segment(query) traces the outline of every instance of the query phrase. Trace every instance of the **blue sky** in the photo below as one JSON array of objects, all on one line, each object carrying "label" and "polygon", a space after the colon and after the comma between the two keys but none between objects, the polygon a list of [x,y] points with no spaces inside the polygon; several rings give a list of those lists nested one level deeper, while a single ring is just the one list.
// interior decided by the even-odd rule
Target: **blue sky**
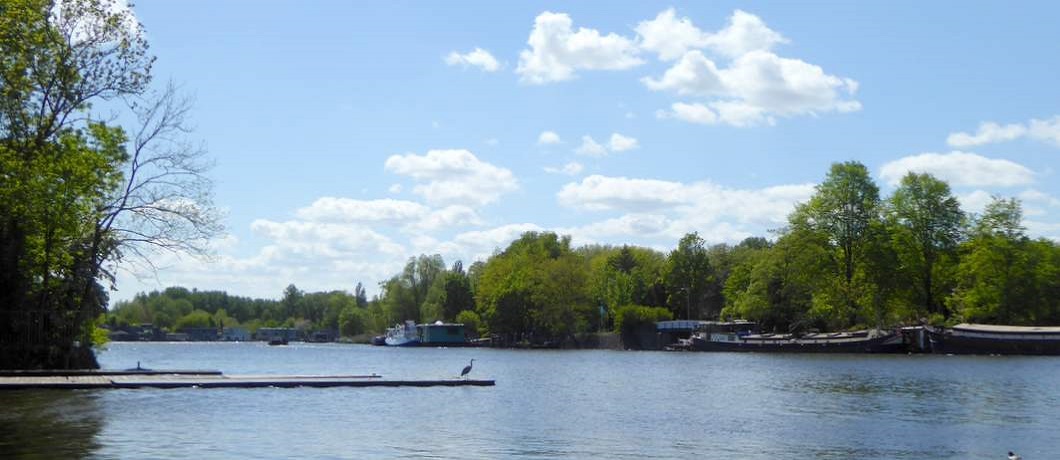
[{"label": "blue sky", "polygon": [[668,251],[685,232],[696,231],[710,243],[734,242],[781,226],[795,203],[806,199],[834,161],[858,160],[871,170],[886,197],[905,171],[930,172],[950,182],[966,211],[977,212],[992,194],[1023,198],[1028,233],[1060,240],[1060,191],[1055,170],[1060,149],[1060,93],[1057,89],[1060,9],[1054,3],[892,2],[694,2],[531,3],[527,2],[251,2],[143,1],[134,6],[156,56],[156,84],[172,79],[195,97],[193,139],[204,141],[214,162],[215,202],[226,211],[227,236],[217,240],[214,261],[160,255],[157,274],[123,272],[112,299],[127,299],[139,291],[173,285],[224,290],[241,295],[277,297],[289,282],[307,290],[348,289],[362,281],[374,293],[378,282],[397,272],[411,255],[441,253],[447,262],[483,259],[525,230],[551,230],[571,235],[576,243],[638,244]]}]

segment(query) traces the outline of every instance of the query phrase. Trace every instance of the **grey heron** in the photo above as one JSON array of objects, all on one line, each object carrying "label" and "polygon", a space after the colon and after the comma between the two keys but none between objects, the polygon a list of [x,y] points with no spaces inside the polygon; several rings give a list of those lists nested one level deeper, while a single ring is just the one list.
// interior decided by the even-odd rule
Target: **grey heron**
[{"label": "grey heron", "polygon": [[473,365],[474,359],[470,359],[470,364],[464,367],[461,373],[461,377],[465,377],[471,372]]}]

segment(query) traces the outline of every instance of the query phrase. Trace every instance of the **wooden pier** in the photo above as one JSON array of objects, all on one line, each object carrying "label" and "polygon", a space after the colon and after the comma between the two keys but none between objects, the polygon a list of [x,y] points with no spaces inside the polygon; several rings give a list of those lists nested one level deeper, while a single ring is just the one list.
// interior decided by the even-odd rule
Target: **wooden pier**
[{"label": "wooden pier", "polygon": [[218,371],[171,371],[132,370],[126,371],[9,371],[0,373],[0,390],[47,389],[125,389],[158,388],[164,389],[181,388],[282,388],[309,387],[322,388],[333,387],[422,387],[495,386],[495,380],[446,379],[430,380],[390,380],[374,374],[370,375],[225,375]]}]

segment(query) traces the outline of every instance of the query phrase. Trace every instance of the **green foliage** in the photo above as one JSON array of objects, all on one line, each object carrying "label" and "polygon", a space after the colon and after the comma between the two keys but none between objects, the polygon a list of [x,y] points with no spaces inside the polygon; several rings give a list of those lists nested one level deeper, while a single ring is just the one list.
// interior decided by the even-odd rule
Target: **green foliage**
[{"label": "green foliage", "polygon": [[368,313],[365,309],[360,308],[355,305],[349,305],[342,310],[338,317],[339,326],[339,330],[342,336],[350,337],[362,334],[367,331]]},{"label": "green foliage", "polygon": [[1018,201],[995,198],[987,207],[983,215],[973,223],[970,239],[960,246],[961,256],[957,271],[958,285],[950,298],[964,321],[1005,324],[1050,325],[1060,321],[1060,246],[1048,240],[1031,240],[1026,237],[1020,223],[1022,213]]},{"label": "green foliage", "polygon": [[513,339],[519,336],[529,336],[533,339],[563,339],[576,332],[583,332],[590,329],[591,321],[596,318],[588,291],[587,261],[571,250],[569,237],[560,237],[553,233],[526,232],[505,250],[494,256],[485,264],[478,279],[475,293],[478,312],[486,323],[491,333],[504,335]]},{"label": "green foliage", "polygon": [[469,335],[477,337],[478,336],[485,331],[482,330],[482,320],[476,312],[472,310],[465,310],[460,312],[456,315],[455,322],[460,323],[465,325],[465,329]]},{"label": "green foliage", "polygon": [[651,307],[636,305],[626,305],[616,309],[615,316],[615,332],[619,333],[625,336],[635,333],[638,328],[646,326],[654,326],[654,323],[673,319],[673,313],[666,308],[658,307]]},{"label": "green foliage", "polygon": [[939,264],[951,259],[958,242],[964,217],[957,200],[951,193],[948,185],[928,174],[919,174],[910,172],[903,178],[899,187],[889,200],[889,213],[892,224],[891,232],[896,242],[895,246],[900,264],[896,267],[911,280],[917,302],[928,313],[945,311],[940,301],[952,288],[951,278],[938,276],[948,268]]},{"label": "green foliage", "polygon": [[200,310],[195,310],[178,319],[175,325],[175,329],[178,331],[188,328],[196,328],[215,327],[212,316],[207,312]]},{"label": "green foliage", "polygon": [[680,317],[687,319],[697,318],[704,314],[714,316],[719,312],[713,311],[704,312],[702,308],[708,295],[718,291],[712,267],[706,250],[704,241],[696,232],[684,235],[678,243],[678,247],[669,254],[664,276],[670,310]]}]

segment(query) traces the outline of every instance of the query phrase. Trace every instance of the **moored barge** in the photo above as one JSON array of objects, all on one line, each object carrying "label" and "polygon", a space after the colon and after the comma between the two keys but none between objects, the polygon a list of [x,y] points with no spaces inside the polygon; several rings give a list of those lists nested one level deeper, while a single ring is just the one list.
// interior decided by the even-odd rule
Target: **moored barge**
[{"label": "moored barge", "polygon": [[932,352],[946,354],[982,354],[1005,355],[1060,355],[1060,327],[1037,327],[972,324],[965,323],[948,328],[927,328]]}]

